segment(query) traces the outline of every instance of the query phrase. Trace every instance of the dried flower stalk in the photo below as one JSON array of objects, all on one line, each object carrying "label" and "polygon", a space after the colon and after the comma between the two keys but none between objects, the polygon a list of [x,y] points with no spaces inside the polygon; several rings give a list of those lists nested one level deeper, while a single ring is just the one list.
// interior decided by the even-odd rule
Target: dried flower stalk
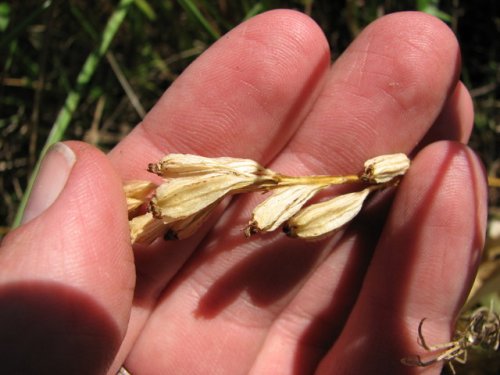
[{"label": "dried flower stalk", "polygon": [[[286,176],[265,168],[253,160],[226,157],[216,158],[208,158],[195,155],[171,154],[148,166],[149,171],[163,178],[164,182],[158,186],[148,182],[136,181],[124,186],[130,213],[148,201],[150,211],[134,218],[130,222],[132,243],[150,243],[156,238],[162,236],[167,239],[184,239],[195,233],[222,199],[235,194],[259,191],[272,191],[272,195],[255,208],[250,221],[244,232],[247,237],[260,232],[273,231],[282,226],[290,237],[309,239],[318,239],[330,234],[350,221],[359,213],[368,195],[373,191],[395,184],[410,166],[410,160],[403,154],[384,155],[366,161],[362,173],[353,175],[337,176]],[[369,184],[359,192],[348,193],[323,202],[304,207],[318,192],[332,185],[344,184],[353,182]],[[153,197],[149,197],[154,189]]]}]

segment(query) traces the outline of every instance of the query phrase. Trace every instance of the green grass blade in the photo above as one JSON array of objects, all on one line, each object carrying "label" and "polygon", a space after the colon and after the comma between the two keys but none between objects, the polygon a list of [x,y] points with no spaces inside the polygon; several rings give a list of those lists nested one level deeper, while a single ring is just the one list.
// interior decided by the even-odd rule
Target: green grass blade
[{"label": "green grass blade", "polygon": [[21,22],[16,26],[6,35],[0,40],[0,48],[9,43],[19,34],[25,30],[33,21],[35,19],[43,12],[51,6],[52,2],[51,0],[46,0],[37,8],[31,13]]},{"label": "green grass blade", "polygon": [[99,39],[99,35],[98,34],[90,23],[86,18],[84,14],[80,11],[78,7],[70,2],[69,6],[71,14],[74,16],[79,23],[83,30],[89,34],[93,40],[97,41]]},{"label": "green grass blade", "polygon": [[417,2],[416,6],[417,10],[427,13],[436,17],[446,22],[451,22],[452,18],[451,15],[448,14],[444,12],[439,9],[439,1],[435,0],[417,0]]},{"label": "green grass blade", "polygon": [[7,28],[10,22],[10,19],[11,9],[9,4],[5,2],[1,2],[3,3],[0,3],[0,32],[4,32]]},{"label": "green grass blade", "polygon": [[210,23],[203,15],[195,4],[190,0],[178,0],[181,6],[195,18],[211,36],[215,40],[220,39],[220,33],[212,27]]},{"label": "green grass blade", "polygon": [[31,175],[17,211],[13,224],[14,228],[18,226],[24,214],[25,207],[32,190],[34,182],[39,171],[40,165],[42,160],[50,146],[61,140],[80,101],[83,91],[92,77],[101,59],[108,49],[110,44],[121,25],[133,0],[121,0],[118,6],[109,19],[102,36],[98,48],[91,53],[87,58],[77,78],[75,87],[68,95],[53,125],[33,171]]},{"label": "green grass blade", "polygon": [[246,12],[246,13],[243,19],[243,20],[247,20],[264,11],[265,9],[264,5],[260,2],[255,4]]},{"label": "green grass blade", "polygon": [[136,7],[151,21],[155,21],[157,17],[156,13],[147,0],[134,0],[135,4]]}]

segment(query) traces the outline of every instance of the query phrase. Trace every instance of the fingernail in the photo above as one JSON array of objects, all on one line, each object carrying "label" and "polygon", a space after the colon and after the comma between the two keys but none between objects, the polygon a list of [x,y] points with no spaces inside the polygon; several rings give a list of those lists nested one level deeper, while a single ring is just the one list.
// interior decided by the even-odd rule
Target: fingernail
[{"label": "fingernail", "polygon": [[72,168],[76,161],[76,156],[72,150],[68,146],[63,143],[55,143],[48,151],[41,164],[39,173],[36,179],[29,199],[25,211],[22,221],[23,224],[35,218],[45,211],[58,197],[62,191],[66,183]]}]

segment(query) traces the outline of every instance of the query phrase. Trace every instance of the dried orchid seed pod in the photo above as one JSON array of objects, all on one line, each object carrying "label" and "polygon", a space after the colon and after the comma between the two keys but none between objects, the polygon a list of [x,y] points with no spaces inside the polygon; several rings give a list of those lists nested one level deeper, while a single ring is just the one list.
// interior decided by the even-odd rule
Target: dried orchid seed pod
[{"label": "dried orchid seed pod", "polygon": [[163,223],[163,221],[154,217],[149,211],[148,213],[138,216],[130,220],[129,223],[132,243],[141,243],[148,244],[152,242],[157,238],[163,235],[167,229],[167,224]]},{"label": "dried orchid seed pod", "polygon": [[138,216],[130,220],[129,223],[131,235],[131,242],[136,243],[149,244],[157,238],[162,236],[167,240],[175,240],[187,238],[194,234],[205,221],[219,202],[215,202],[214,204],[191,216],[175,222],[167,224],[161,219],[155,218],[151,212]]},{"label": "dried orchid seed pod", "polygon": [[372,189],[366,187],[363,191],[345,194],[323,202],[311,205],[300,211],[288,221],[284,229],[285,232],[288,236],[311,240],[318,239],[330,234],[344,225],[354,218],[359,213],[366,198]]},{"label": "dried orchid seed pod", "polygon": [[366,181],[372,183],[386,183],[397,177],[405,174],[410,165],[410,160],[405,154],[401,153],[384,155],[367,160],[364,164],[364,172],[361,178]]},{"label": "dried orchid seed pod", "polygon": [[[123,185],[130,211],[149,201],[150,212],[132,219],[130,225],[132,242],[147,243],[162,235],[167,239],[183,239],[195,233],[217,205],[224,197],[239,193],[274,190],[271,196],[255,208],[250,221],[244,232],[247,236],[260,232],[273,231],[286,222],[285,231],[289,236],[307,239],[316,239],[326,236],[350,221],[361,209],[364,201],[370,192],[390,185],[409,169],[410,161],[404,154],[384,155],[367,160],[364,165],[364,173],[360,175],[328,176],[285,176],[263,167],[253,160],[226,157],[208,158],[195,155],[171,154],[166,156],[157,163],[149,165],[148,170],[164,178],[164,182],[158,186],[148,181],[136,181]],[[317,192],[329,186],[357,182],[361,180],[372,185],[359,192],[345,194],[327,201],[301,209]]]},{"label": "dried orchid seed pod", "polygon": [[189,237],[193,235],[209,217],[215,207],[218,205],[219,201],[214,202],[214,203],[193,215],[186,218],[169,224],[167,230],[164,235],[164,240],[181,240]]},{"label": "dried orchid seed pod", "polygon": [[182,220],[193,215],[220,200],[227,195],[247,191],[257,190],[267,185],[274,186],[277,182],[277,175],[273,172],[264,168],[252,160],[231,158],[206,158],[193,155],[173,154],[165,157],[159,163],[150,165],[149,170],[168,179],[156,189],[156,193],[151,200],[150,207],[155,217],[160,218],[166,223]]},{"label": "dried orchid seed pod", "polygon": [[130,212],[136,209],[140,206],[145,203],[148,197],[153,191],[157,185],[149,181],[136,180],[134,181],[128,181],[124,183],[123,188],[126,197],[128,209],[129,213]]},{"label": "dried orchid seed pod", "polygon": [[309,185],[300,185],[277,188],[270,197],[257,206],[252,213],[252,218],[244,232],[247,237],[260,232],[266,232],[273,231],[300,210],[304,204],[314,196],[320,190],[328,186],[327,184],[313,184]]},{"label": "dried orchid seed pod", "polygon": [[263,167],[253,160],[247,159],[225,157],[215,158],[209,158],[195,155],[185,154],[169,154],[163,158],[157,163],[153,164],[149,164],[148,169],[151,172],[165,178],[191,177],[216,173],[221,174],[233,174],[255,176],[274,176],[275,173]]},{"label": "dried orchid seed pod", "polygon": [[226,195],[238,192],[246,188],[250,189],[255,186],[258,186],[258,180],[255,176],[249,175],[227,174],[213,173],[205,176],[183,177],[169,180],[158,187],[155,194],[151,200],[150,207],[155,217],[163,219],[164,222],[168,223],[183,219],[195,214],[221,199]]}]

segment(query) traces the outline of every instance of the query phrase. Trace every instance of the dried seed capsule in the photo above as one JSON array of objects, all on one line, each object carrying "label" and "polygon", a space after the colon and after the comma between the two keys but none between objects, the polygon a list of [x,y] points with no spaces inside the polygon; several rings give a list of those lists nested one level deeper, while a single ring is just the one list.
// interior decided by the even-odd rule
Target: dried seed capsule
[{"label": "dried seed capsule", "polygon": [[126,197],[128,209],[129,212],[133,211],[144,203],[148,197],[156,187],[157,185],[149,181],[135,180],[137,181],[128,181],[124,183],[123,188]]},{"label": "dried seed capsule", "polygon": [[410,160],[405,154],[401,153],[384,155],[367,160],[364,164],[364,172],[361,178],[366,181],[372,183],[386,183],[398,176],[404,175],[410,166]]},{"label": "dried seed capsule", "polygon": [[285,233],[291,237],[296,237],[304,239],[318,239],[330,234],[350,221],[358,214],[362,207],[364,201],[372,189],[367,188],[362,191],[340,195],[336,198],[312,205],[300,211],[288,221],[284,229]]},{"label": "dried seed capsule", "polygon": [[148,212],[148,213],[138,216],[130,220],[129,223],[132,243],[141,243],[148,244],[152,242],[157,238],[161,236],[167,229],[167,225],[162,220],[154,218],[152,214]]},{"label": "dried seed capsule", "polygon": [[181,240],[189,237],[195,233],[200,227],[208,218],[212,212],[219,202],[218,200],[212,204],[204,209],[182,220],[177,221],[172,223],[168,225],[168,228],[164,235],[164,239],[169,240]]},{"label": "dried seed capsule", "polygon": [[155,217],[160,218],[167,223],[182,220],[194,215],[227,195],[244,191],[250,191],[267,186],[275,186],[278,181],[277,175],[270,170],[264,168],[253,160],[224,157],[220,158],[209,158],[193,155],[169,154],[158,163],[149,165],[150,171],[169,179],[157,189],[150,206]]},{"label": "dried seed capsule", "polygon": [[328,186],[327,184],[312,184],[308,185],[304,185],[288,186],[276,189],[271,196],[256,207],[252,214],[252,218],[248,225],[243,232],[248,237],[259,232],[267,232],[275,230],[283,223],[299,211],[305,203],[309,200],[320,190]]},{"label": "dried seed capsule", "polygon": [[169,154],[162,159],[157,163],[148,165],[149,171],[165,178],[188,177],[204,175],[215,173],[226,174],[230,174],[234,173],[239,174],[266,176],[274,176],[275,173],[263,167],[253,160],[247,159],[225,157],[215,158],[209,158],[195,155],[185,154]]},{"label": "dried seed capsule", "polygon": [[205,175],[190,177],[182,177],[170,180],[159,186],[151,201],[150,207],[155,217],[160,218],[166,223],[182,220],[203,210],[207,207],[223,198],[224,196],[249,189],[249,191],[258,186],[261,181],[257,176],[244,174],[226,173],[213,173]]}]

